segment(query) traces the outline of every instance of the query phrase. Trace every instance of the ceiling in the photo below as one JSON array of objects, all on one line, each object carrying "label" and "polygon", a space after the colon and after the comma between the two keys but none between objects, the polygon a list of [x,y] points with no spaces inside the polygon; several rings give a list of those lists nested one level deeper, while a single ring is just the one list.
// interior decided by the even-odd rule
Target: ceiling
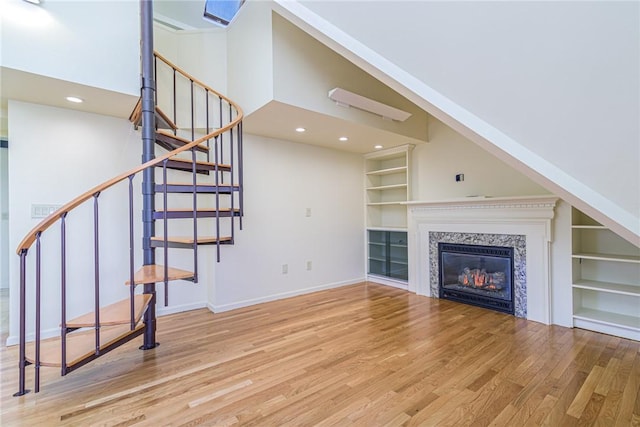
[{"label": "ceiling", "polygon": [[[407,144],[416,144],[425,143],[422,141],[369,126],[293,106],[276,101],[272,101],[251,114],[244,120],[243,131],[272,138],[308,144],[355,153],[366,153],[375,151],[374,146],[379,145],[386,148]],[[300,133],[296,131],[297,126],[304,128],[306,132]],[[339,141],[341,136],[348,136],[348,141]]]}]

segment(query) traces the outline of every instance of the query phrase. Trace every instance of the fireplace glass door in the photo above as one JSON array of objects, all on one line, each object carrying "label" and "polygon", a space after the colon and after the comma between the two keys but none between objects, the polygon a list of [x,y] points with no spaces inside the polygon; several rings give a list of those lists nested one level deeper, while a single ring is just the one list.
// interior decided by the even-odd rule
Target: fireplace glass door
[{"label": "fireplace glass door", "polygon": [[514,314],[513,291],[513,248],[505,247],[458,244],[439,243],[440,297],[509,313]]}]

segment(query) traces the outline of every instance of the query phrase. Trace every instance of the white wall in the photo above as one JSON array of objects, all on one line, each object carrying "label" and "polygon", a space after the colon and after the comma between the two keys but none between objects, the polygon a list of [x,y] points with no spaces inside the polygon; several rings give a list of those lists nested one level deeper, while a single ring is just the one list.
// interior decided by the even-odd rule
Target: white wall
[{"label": "white wall", "polygon": [[[412,191],[414,200],[431,201],[478,195],[491,196],[515,196],[549,194],[546,190],[507,164],[487,152],[451,128],[434,118],[429,117],[429,143],[417,145],[412,153],[413,168]],[[464,174],[464,182],[455,182],[455,176],[460,173]]]},{"label": "white wall", "polygon": [[640,172],[638,168],[640,130],[636,124],[640,113],[640,51],[637,44],[640,33],[640,5],[636,2],[400,2],[383,1],[355,2],[287,2],[276,0],[280,9],[318,36],[421,106],[480,145],[631,241],[637,241],[640,230]]},{"label": "white wall", "polygon": [[9,288],[9,264],[8,262],[10,254],[8,232],[9,234],[8,209],[8,149],[6,148],[0,148],[0,288]]},{"label": "white wall", "polygon": [[228,96],[241,106],[245,114],[249,114],[267,103],[273,99],[273,60],[271,26],[271,6],[269,2],[257,1],[250,1],[245,3],[242,11],[227,31]]},{"label": "white wall", "polygon": [[221,29],[184,31],[176,31],[159,24],[154,24],[154,49],[191,75],[223,94],[226,92],[227,72],[227,32]]},{"label": "white wall", "polygon": [[128,94],[139,94],[139,3],[128,1],[86,1],[48,0],[37,6],[18,0],[3,0],[1,33],[2,53],[2,66],[68,81]]},{"label": "white wall", "polygon": [[[246,134],[244,139],[245,155],[245,207],[244,230],[236,233],[236,245],[223,248],[222,261],[217,267],[215,299],[212,303],[214,311],[223,311],[238,307],[364,280],[364,261],[363,160],[361,156],[313,146],[277,140]],[[288,264],[288,274],[282,274],[282,264]],[[312,261],[312,270],[306,270],[307,261]],[[311,217],[306,216],[307,209],[311,209]]]},{"label": "white wall", "polygon": [[[424,141],[427,141],[427,113],[398,93],[319,42],[303,31],[280,16],[273,13],[273,54],[274,80],[273,84],[274,98],[278,101],[305,109],[369,126]],[[411,113],[411,117],[403,122],[388,120],[382,120],[379,116],[353,108],[344,108],[328,98],[328,92],[336,86]]]},{"label": "white wall", "polygon": [[[19,257],[13,254],[22,239],[40,220],[31,219],[31,204],[64,204],[93,187],[139,164],[141,156],[140,135],[127,120],[9,100],[9,135],[11,142],[9,150],[9,180],[12,184],[9,190],[10,292],[10,343],[16,343],[18,326]],[[128,289],[123,283],[129,278],[127,182],[100,196],[101,301],[105,305],[127,297]],[[68,318],[92,311],[93,263],[92,202],[69,214],[67,222],[68,250],[67,260],[69,295]],[[57,255],[43,259],[43,329],[56,334],[59,321],[59,293],[60,261]],[[185,282],[174,283],[169,308],[160,307],[160,313],[205,306],[208,282],[212,279],[212,273],[204,267],[201,271],[202,282],[196,285]],[[135,208],[134,212],[136,259],[136,270],[141,264],[141,178],[134,181]],[[57,253],[60,245],[60,227],[56,225],[43,235],[43,252],[50,247]],[[172,266],[189,270],[192,266],[191,258],[185,255],[172,253],[170,262]],[[34,270],[29,270],[29,280],[33,282]],[[34,248],[28,258],[33,266]],[[208,256],[204,250],[201,254],[203,261]],[[38,117],[38,125],[34,126],[33,117]],[[159,298],[162,303],[162,291],[159,285]],[[158,251],[157,256],[161,260],[162,251]]]}]

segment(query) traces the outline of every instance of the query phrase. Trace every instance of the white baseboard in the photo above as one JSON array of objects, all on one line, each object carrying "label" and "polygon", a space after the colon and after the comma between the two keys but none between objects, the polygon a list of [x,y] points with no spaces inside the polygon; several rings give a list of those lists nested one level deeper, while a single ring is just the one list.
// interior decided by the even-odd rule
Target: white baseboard
[{"label": "white baseboard", "polygon": [[320,291],[345,286],[356,284],[365,281],[364,277],[350,280],[326,284],[318,286],[290,291],[242,301],[219,305],[214,305],[208,304],[207,307],[215,313],[219,313],[258,304],[287,298]]},{"label": "white baseboard", "polygon": [[[60,328],[52,328],[41,331],[41,340],[54,337],[60,337]],[[10,335],[6,341],[6,347],[20,344],[19,343],[19,335]],[[26,335],[26,342],[35,341],[35,333],[33,332]]]},{"label": "white baseboard", "polygon": [[158,316],[162,316],[189,311],[203,308],[207,307],[206,301],[200,302],[175,306],[164,307],[160,301],[157,307],[156,311]]},{"label": "white baseboard", "polygon": [[367,275],[367,281],[388,286],[405,290],[408,290],[408,282],[398,281],[391,279],[373,275]]}]

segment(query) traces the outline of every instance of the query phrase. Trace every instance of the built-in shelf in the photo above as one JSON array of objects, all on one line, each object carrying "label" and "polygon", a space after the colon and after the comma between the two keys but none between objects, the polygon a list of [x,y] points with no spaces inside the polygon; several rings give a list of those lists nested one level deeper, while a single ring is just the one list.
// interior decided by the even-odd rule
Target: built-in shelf
[{"label": "built-in shelf", "polygon": [[369,187],[366,189],[371,191],[374,190],[387,190],[400,188],[406,188],[407,184],[405,183],[403,184],[399,184],[385,185],[374,187]]},{"label": "built-in shelf", "polygon": [[606,227],[574,208],[572,214],[572,259],[573,281],[572,285],[573,301],[573,323],[575,327],[583,328],[636,340],[640,340],[640,249],[619,236]]},{"label": "built-in shelf", "polygon": [[367,270],[368,276],[374,277],[377,282],[395,286],[399,283],[406,288],[408,275],[407,232],[407,208],[405,203],[410,200],[410,155],[413,145],[405,145],[398,147],[374,152],[365,155],[365,207],[367,218]]},{"label": "built-in shelf", "polygon": [[583,308],[579,308],[574,314],[574,319],[576,319],[617,327],[622,327],[640,332],[640,318],[635,316],[625,315],[617,313],[605,311]]},{"label": "built-in shelf", "polygon": [[625,284],[611,283],[586,280],[581,280],[574,283],[572,288],[586,289],[601,292],[617,294],[638,297],[640,297],[640,286],[629,285]]},{"label": "built-in shelf", "polygon": [[367,206],[388,206],[393,205],[402,206],[401,202],[397,201],[391,201],[389,202],[373,202],[367,203]]},{"label": "built-in shelf", "polygon": [[600,225],[572,225],[572,228],[575,229],[583,229],[602,230],[607,230],[607,227]]},{"label": "built-in shelf", "polygon": [[572,254],[572,257],[578,259],[590,259],[595,260],[616,262],[635,263],[640,263],[640,256],[630,255],[609,254],[599,253],[579,253],[581,252]]},{"label": "built-in shelf", "polygon": [[406,173],[409,167],[405,166],[400,166],[402,167],[394,167],[383,169],[379,169],[366,172],[366,175],[373,176],[378,176],[394,174],[402,173]]}]

